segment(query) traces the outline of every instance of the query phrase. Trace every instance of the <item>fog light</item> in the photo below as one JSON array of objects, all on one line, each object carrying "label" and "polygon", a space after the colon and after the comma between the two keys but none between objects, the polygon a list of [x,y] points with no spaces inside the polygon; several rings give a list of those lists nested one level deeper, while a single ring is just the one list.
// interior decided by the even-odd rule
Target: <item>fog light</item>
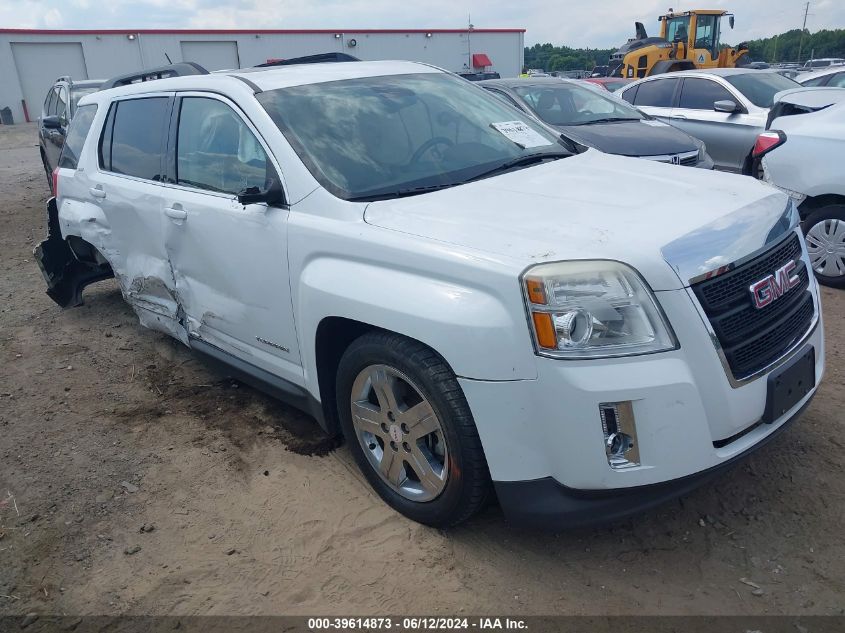
[{"label": "fog light", "polygon": [[605,450],[609,465],[615,469],[623,469],[641,465],[632,403],[628,401],[611,403],[600,403],[599,408],[600,416],[605,443]]}]

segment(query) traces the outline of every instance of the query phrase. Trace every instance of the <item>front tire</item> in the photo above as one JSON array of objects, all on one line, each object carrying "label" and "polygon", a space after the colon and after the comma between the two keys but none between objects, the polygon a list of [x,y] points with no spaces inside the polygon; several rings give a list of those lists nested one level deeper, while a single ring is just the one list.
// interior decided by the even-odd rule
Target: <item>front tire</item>
[{"label": "front tire", "polygon": [[835,288],[845,288],[845,205],[828,205],[811,212],[802,223],[802,228],[804,232],[811,264],[818,280],[821,284]]},{"label": "front tire", "polygon": [[415,341],[392,333],[374,332],[363,335],[351,344],[340,361],[337,376],[337,405],[343,434],[356,462],[369,483],[388,505],[412,520],[436,527],[453,526],[469,518],[483,506],[491,487],[487,465],[470,409],[454,374],[442,357],[429,348]]}]

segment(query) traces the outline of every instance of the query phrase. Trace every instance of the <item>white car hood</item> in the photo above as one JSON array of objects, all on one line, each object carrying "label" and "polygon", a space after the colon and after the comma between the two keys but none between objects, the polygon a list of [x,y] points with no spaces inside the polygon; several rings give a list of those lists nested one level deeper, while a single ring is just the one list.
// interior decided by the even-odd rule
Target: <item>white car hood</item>
[{"label": "white car hood", "polygon": [[785,232],[793,220],[787,196],[752,178],[591,152],[424,195],[370,203],[364,214],[368,224],[511,258],[523,268],[534,263],[575,259],[612,259],[631,264],[648,280],[654,290],[674,290],[688,285],[690,279],[753,253]]}]

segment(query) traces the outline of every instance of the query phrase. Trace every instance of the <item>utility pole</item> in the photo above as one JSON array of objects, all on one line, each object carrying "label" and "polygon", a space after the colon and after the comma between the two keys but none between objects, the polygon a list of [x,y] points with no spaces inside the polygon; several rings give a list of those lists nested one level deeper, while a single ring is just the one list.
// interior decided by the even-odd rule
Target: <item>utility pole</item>
[{"label": "utility pole", "polygon": [[801,58],[803,45],[804,33],[806,29],[807,18],[810,4],[808,0],[805,5],[805,11],[801,33],[799,43],[798,62],[801,63]]}]

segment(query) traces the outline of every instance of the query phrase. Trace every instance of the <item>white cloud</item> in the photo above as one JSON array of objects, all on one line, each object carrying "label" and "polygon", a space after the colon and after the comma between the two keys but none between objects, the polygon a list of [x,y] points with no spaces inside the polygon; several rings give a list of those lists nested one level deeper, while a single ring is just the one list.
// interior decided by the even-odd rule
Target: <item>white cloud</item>
[{"label": "white cloud", "polygon": [[57,7],[52,7],[45,12],[43,16],[43,23],[46,28],[58,28],[63,26],[64,22],[61,11]]}]

